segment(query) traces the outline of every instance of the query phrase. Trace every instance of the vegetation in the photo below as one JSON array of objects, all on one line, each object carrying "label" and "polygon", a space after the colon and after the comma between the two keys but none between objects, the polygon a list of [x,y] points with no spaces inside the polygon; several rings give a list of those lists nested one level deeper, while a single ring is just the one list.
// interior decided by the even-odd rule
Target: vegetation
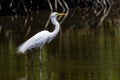
[{"label": "vegetation", "polygon": [[[120,1],[118,0],[64,0],[66,1],[62,0],[10,0],[4,1],[6,0],[0,0],[0,16],[10,15],[14,15],[18,14],[21,15],[25,14],[24,15],[29,13],[33,10],[38,10],[38,11],[42,9],[42,10],[47,9],[51,9],[49,3],[54,7],[58,4],[58,7],[57,8],[61,9],[63,5],[61,7],[61,3],[62,5],[65,1],[69,8],[79,7],[82,8],[100,8],[100,7],[104,8],[110,6],[116,2]],[[53,9],[54,12],[56,9]]]}]

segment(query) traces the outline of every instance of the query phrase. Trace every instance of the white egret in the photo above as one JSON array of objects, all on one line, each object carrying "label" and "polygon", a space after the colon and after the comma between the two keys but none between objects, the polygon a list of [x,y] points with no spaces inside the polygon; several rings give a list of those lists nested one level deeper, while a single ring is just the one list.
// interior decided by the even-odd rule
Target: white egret
[{"label": "white egret", "polygon": [[46,31],[48,30],[44,30],[40,32],[39,32],[29,39],[22,44],[17,48],[17,53],[23,53],[23,54],[27,51],[33,48],[37,48],[40,47],[40,51],[41,50],[43,46],[47,43],[51,42],[56,36],[58,33],[60,29],[60,25],[58,21],[57,20],[57,16],[60,15],[58,16],[67,15],[65,13],[61,13],[53,12],[50,16],[52,24],[55,26],[55,30],[52,32]]}]

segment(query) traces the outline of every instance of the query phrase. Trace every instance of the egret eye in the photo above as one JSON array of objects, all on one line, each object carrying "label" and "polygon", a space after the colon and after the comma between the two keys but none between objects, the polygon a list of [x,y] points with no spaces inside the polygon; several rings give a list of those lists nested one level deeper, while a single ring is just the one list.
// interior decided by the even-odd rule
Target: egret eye
[{"label": "egret eye", "polygon": [[58,16],[57,12],[55,15],[56,16]]}]

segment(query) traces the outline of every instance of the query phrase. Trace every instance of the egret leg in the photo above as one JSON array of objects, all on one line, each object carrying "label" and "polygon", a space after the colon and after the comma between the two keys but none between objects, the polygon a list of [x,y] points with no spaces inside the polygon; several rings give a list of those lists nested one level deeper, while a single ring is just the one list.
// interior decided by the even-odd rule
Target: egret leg
[{"label": "egret leg", "polygon": [[27,54],[27,58],[28,62],[30,62],[33,66],[34,62],[35,55],[31,53],[29,54]]},{"label": "egret leg", "polygon": [[32,65],[34,65],[34,62],[35,56],[36,55],[32,54]]},{"label": "egret leg", "polygon": [[42,53],[42,49],[40,49],[40,57],[39,55],[40,63],[40,80],[42,80],[42,60],[43,56]]},{"label": "egret leg", "polygon": [[40,57],[39,55],[40,61],[40,65],[42,65],[42,61],[43,55],[42,54],[42,50],[40,48]]},{"label": "egret leg", "polygon": [[30,79],[34,80],[34,69],[33,60],[34,60],[33,57],[34,59],[33,55],[35,56],[35,55],[30,53],[31,54],[27,54],[27,64],[26,75],[28,79]]},{"label": "egret leg", "polygon": [[42,80],[42,73],[43,75],[42,71],[43,73],[42,67],[41,65],[40,68],[40,80]]}]

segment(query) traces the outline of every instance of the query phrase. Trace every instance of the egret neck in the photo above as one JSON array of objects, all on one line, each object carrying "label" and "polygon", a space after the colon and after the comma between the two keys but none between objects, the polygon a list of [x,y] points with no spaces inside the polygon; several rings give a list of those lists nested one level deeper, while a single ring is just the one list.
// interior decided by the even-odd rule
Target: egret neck
[{"label": "egret neck", "polygon": [[60,25],[56,19],[58,17],[51,17],[51,21],[52,23],[55,27],[55,28],[53,32],[51,32],[50,36],[52,39],[48,42],[52,41],[53,37],[54,39],[58,33],[60,29]]}]

